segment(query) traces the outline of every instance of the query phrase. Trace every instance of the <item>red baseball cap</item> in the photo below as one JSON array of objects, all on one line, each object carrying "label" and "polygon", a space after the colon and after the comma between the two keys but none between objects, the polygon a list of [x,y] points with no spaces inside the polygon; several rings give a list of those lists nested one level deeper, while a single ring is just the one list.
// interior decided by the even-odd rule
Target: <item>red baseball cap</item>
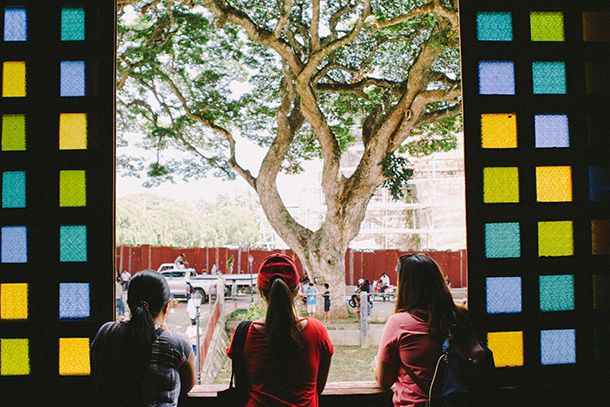
[{"label": "red baseball cap", "polygon": [[296,265],[290,257],[283,254],[273,254],[266,257],[263,261],[258,271],[257,286],[263,289],[270,289],[275,276],[282,278],[289,288],[297,288],[299,281],[299,274],[297,270]]}]

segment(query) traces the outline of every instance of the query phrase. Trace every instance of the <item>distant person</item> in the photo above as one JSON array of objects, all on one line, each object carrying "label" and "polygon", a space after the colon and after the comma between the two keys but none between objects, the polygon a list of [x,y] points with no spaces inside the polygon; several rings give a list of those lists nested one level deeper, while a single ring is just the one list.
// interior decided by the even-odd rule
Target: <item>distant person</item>
[{"label": "distant person", "polygon": [[[194,354],[197,356],[197,332],[196,321],[191,320],[189,325],[186,330],[185,334],[187,337],[191,342]],[[200,343],[201,344],[202,331],[201,327],[199,327],[199,331]]]},{"label": "distant person", "polygon": [[323,295],[324,303],[324,321],[322,321],[326,324],[330,324],[330,309],[331,301],[330,296],[329,285],[328,283],[324,283],[324,289],[325,289],[322,295]]},{"label": "distant person", "polygon": [[382,273],[382,274],[379,280],[380,282],[381,287],[381,291],[383,294],[388,287],[389,289],[390,284],[390,280],[389,275],[388,277],[386,273]]},{"label": "distant person", "polygon": [[448,287],[451,288],[451,282],[448,275],[446,274],[444,274],[445,281]]},{"label": "distant person", "polygon": [[316,308],[317,303],[316,299],[317,289],[315,288],[313,283],[309,283],[309,286],[304,290],[304,294],[306,298],[307,310],[310,318],[315,318]]},{"label": "distant person", "polygon": [[174,262],[178,268],[182,269],[187,268],[189,267],[188,260],[187,262],[185,253],[180,253],[180,255],[176,258]]},{"label": "distant person", "polygon": [[388,388],[396,384],[393,400],[394,406],[406,406],[423,407],[428,405],[428,395],[426,390],[420,388],[409,374],[414,374],[423,385],[430,387],[437,362],[441,354],[442,343],[449,335],[454,341],[469,342],[474,336],[473,329],[465,310],[455,305],[442,273],[435,261],[423,254],[414,254],[401,258],[398,279],[398,296],[395,307],[395,313],[388,320],[383,331],[377,356],[371,365],[375,378],[381,387]]},{"label": "distant person", "polygon": [[123,296],[123,290],[122,281],[118,277],[115,282],[116,307],[118,317],[123,317],[125,313],[125,307],[122,296]]},{"label": "distant person", "polygon": [[193,298],[191,297],[187,302],[186,312],[191,322],[193,325],[196,321],[197,310],[196,309]]},{"label": "distant person", "polygon": [[121,274],[121,278],[123,285],[123,289],[126,291],[128,291],[129,286],[129,282],[132,276],[130,272],[126,269],[123,269],[122,273]]},{"label": "distant person", "polygon": [[235,279],[233,280],[232,281],[231,290],[231,294],[234,305],[234,310],[238,309],[237,308],[237,300],[238,290],[238,286]]},{"label": "distant person", "polygon": [[[170,289],[164,277],[153,270],[145,270],[138,273],[131,279],[127,302],[132,315],[129,320],[118,322],[108,322],[101,327],[92,343],[93,373],[98,389],[98,398],[103,406],[113,407],[150,406],[176,406],[180,395],[185,395],[194,385],[196,381],[195,356],[189,339],[183,334],[167,330],[166,321],[170,306]],[[129,379],[117,389],[118,381],[123,378]]]},{"label": "distant person", "polygon": [[[279,406],[308,407],[317,407],[319,398],[325,386],[334,349],[325,326],[316,319],[308,318],[299,319],[294,308],[294,302],[299,283],[299,275],[293,260],[289,257],[281,254],[273,254],[264,259],[258,272],[257,285],[261,296],[267,304],[266,316],[255,321],[251,324],[247,333],[243,357],[249,390],[246,406],[251,407]],[[233,341],[227,351],[230,358],[234,356]]]}]

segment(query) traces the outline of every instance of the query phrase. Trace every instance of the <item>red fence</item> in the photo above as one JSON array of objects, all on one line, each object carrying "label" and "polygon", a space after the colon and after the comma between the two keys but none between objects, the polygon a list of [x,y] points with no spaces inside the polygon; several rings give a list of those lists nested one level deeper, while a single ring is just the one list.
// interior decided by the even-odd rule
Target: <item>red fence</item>
[{"label": "red fence", "polygon": [[[138,271],[145,269],[158,269],[160,264],[172,262],[181,253],[185,253],[189,266],[195,268],[199,274],[205,270],[210,271],[214,265],[223,273],[227,272],[226,267],[227,261],[233,256],[233,273],[250,273],[249,255],[253,257],[252,270],[256,272],[262,260],[270,253],[283,253],[295,257],[291,250],[280,251],[248,250],[221,248],[189,248],[185,249],[144,245],[142,246],[116,246],[116,267],[120,270],[127,269],[133,274]],[[355,285],[360,278],[367,279],[372,282],[380,277],[383,272],[387,273],[392,283],[396,284],[396,276],[395,267],[399,256],[408,252],[393,250],[359,251],[354,250],[348,250],[346,257],[346,284]],[[453,287],[467,287],[468,282],[466,249],[458,251],[431,251],[425,252],[438,263],[443,273],[447,274]],[[302,270],[301,262],[296,258],[297,267]]]}]

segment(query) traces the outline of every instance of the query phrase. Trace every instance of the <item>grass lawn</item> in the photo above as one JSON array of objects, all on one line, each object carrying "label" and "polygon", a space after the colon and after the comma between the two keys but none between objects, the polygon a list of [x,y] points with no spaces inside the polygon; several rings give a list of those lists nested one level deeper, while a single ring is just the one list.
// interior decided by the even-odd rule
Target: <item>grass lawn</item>
[{"label": "grass lawn", "polygon": [[[334,346],[335,353],[332,359],[328,382],[341,382],[358,381],[375,380],[370,370],[370,365],[377,353],[379,347],[341,346]],[[220,384],[228,384],[231,373],[231,361],[227,358],[227,362],[217,376],[215,383]]]}]

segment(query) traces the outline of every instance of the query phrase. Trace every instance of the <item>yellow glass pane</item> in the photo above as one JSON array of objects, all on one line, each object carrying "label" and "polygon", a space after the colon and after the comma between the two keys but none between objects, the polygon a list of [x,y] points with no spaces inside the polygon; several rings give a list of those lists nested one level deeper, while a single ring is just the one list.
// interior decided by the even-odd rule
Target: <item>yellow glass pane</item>
[{"label": "yellow glass pane", "polygon": [[592,255],[605,255],[610,254],[610,220],[591,220],[592,242]]},{"label": "yellow glass pane", "polygon": [[513,332],[488,332],[487,344],[493,354],[496,367],[506,367],[523,366],[524,361],[523,342],[523,332],[519,331]]},{"label": "yellow glass pane", "polygon": [[595,309],[610,309],[610,275],[605,274],[603,275],[593,275],[593,305]]},{"label": "yellow glass pane", "polygon": [[67,170],[65,171],[60,171],[60,207],[79,207],[86,206],[86,175],[84,170]]},{"label": "yellow glass pane", "polygon": [[28,319],[28,284],[24,283],[5,283],[0,285],[0,319]]},{"label": "yellow glass pane", "polygon": [[26,148],[26,136],[25,115],[12,114],[2,115],[2,151],[24,151]]},{"label": "yellow glass pane", "polygon": [[2,338],[0,341],[0,375],[5,376],[28,375],[30,374],[29,352],[29,340],[24,338]]},{"label": "yellow glass pane", "polygon": [[519,203],[519,176],[517,167],[487,167],[483,169],[483,198],[485,203]]},{"label": "yellow glass pane", "polygon": [[91,371],[90,360],[90,349],[89,338],[59,338],[59,374],[64,376],[85,375],[89,375]]},{"label": "yellow glass pane", "polygon": [[536,184],[537,202],[572,202],[572,187],[571,166],[549,166],[547,167],[536,167]]},{"label": "yellow glass pane", "polygon": [[60,114],[59,131],[59,150],[79,150],[87,148],[87,115],[83,113],[66,113]]},{"label": "yellow glass pane", "polygon": [[481,126],[482,148],[517,148],[517,131],[516,114],[509,113],[511,114],[481,114]]},{"label": "yellow glass pane", "polygon": [[551,221],[547,222],[538,222],[538,235],[539,257],[546,257],[569,256],[574,254],[573,225],[572,221]]},{"label": "yellow glass pane", "polygon": [[26,66],[24,61],[8,61],[3,63],[3,76],[2,97],[26,97]]}]

